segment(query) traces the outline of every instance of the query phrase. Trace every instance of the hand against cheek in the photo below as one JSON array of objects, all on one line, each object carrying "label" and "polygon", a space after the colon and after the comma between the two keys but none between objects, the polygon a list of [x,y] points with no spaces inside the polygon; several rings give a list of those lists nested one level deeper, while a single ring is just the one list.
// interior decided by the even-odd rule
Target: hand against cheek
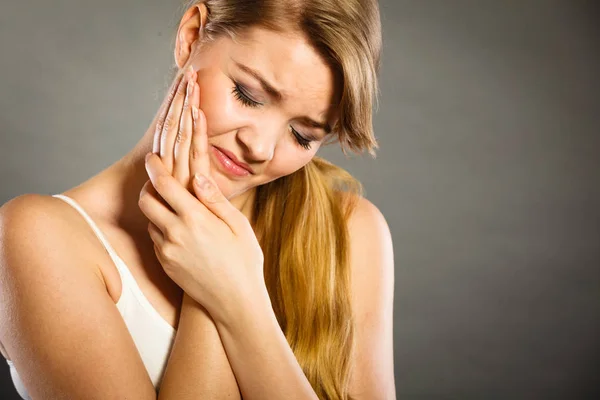
[{"label": "hand against cheek", "polygon": [[[250,296],[265,291],[263,272],[263,254],[249,222],[246,217],[227,200],[210,177],[210,163],[205,118],[199,106],[199,90],[193,75],[190,85],[179,83],[171,104],[165,114],[165,122],[160,130],[160,139],[155,139],[155,143],[160,143],[160,156],[150,153],[146,160],[146,167],[150,180],[144,187],[140,196],[139,207],[149,219],[149,233],[154,243],[155,252],[167,275],[190,296],[206,308],[213,318],[227,319],[227,308],[236,304],[240,305]],[[187,85],[187,96],[184,100],[180,89]],[[193,184],[189,182],[196,172],[201,180],[192,179]],[[169,121],[178,121],[177,128]]]},{"label": "hand against cheek", "polygon": [[190,112],[192,104],[197,108],[199,104],[199,88],[196,83],[197,73],[193,71],[191,66],[175,80],[163,105],[156,126],[153,145],[153,152],[159,155],[167,170],[181,183],[191,189],[189,164],[184,166],[184,160],[188,160],[188,155],[190,148],[192,130],[192,116]]},{"label": "hand against cheek", "polygon": [[[197,82],[197,73],[190,67],[182,74],[176,78],[162,107],[156,124],[153,145],[153,153],[159,154],[167,170],[183,185],[187,187],[193,193],[191,179],[195,173],[200,173],[212,180],[210,173],[210,157],[199,157],[199,152],[207,154],[208,148],[207,135],[197,135],[194,139],[193,134],[200,131],[201,125],[206,123],[203,113],[199,110],[200,92]],[[144,189],[152,193],[156,194],[149,181]],[[194,121],[194,113],[198,122]]]}]

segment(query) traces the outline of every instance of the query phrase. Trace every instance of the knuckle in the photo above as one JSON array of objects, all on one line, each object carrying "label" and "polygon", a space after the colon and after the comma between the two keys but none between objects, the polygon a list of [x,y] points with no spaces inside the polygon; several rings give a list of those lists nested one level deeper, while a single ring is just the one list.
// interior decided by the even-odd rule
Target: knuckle
[{"label": "knuckle", "polygon": [[185,226],[194,227],[197,223],[198,222],[195,217],[187,213],[181,215],[181,219],[183,223]]},{"label": "knuckle", "polygon": [[187,135],[184,130],[180,129],[176,137],[176,142],[181,142],[187,139]]},{"label": "knuckle", "polygon": [[138,207],[143,210],[147,208],[148,204],[148,194],[146,193],[144,193],[139,197],[138,202]]},{"label": "knuckle", "polygon": [[175,89],[170,91],[167,98],[167,102],[170,103],[172,102],[176,94],[176,87]]},{"label": "knuckle", "polygon": [[175,250],[174,248],[175,246],[167,242],[162,245],[160,250],[163,257],[168,260],[174,260],[175,254]]},{"label": "knuckle", "polygon": [[193,146],[192,147],[190,150],[190,158],[193,160],[199,160],[201,157],[201,153],[199,149],[197,147]]},{"label": "knuckle", "polygon": [[167,242],[173,245],[177,245],[181,244],[182,234],[181,229],[177,226],[171,225],[166,227],[165,228],[165,237],[167,240]]},{"label": "knuckle", "polygon": [[160,248],[155,242],[153,246],[154,252],[159,260],[163,258],[161,247]]},{"label": "knuckle", "polygon": [[186,86],[187,86],[184,81],[185,80],[182,80],[179,85],[176,93],[179,95],[183,94],[186,90]]},{"label": "knuckle", "polygon": [[172,123],[172,117],[169,113],[165,119],[163,124],[162,129],[166,130],[170,130],[169,129]]}]

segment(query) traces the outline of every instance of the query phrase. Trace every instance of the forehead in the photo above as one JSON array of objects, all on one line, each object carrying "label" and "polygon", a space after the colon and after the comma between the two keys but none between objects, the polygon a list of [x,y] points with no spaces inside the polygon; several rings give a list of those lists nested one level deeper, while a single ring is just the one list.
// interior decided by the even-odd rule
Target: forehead
[{"label": "forehead", "polygon": [[330,111],[335,89],[334,84],[334,77],[330,67],[301,33],[287,33],[275,32],[261,28],[250,28],[234,40],[230,40],[228,55],[231,63],[240,63],[259,72],[263,78],[277,88],[283,95],[283,105],[293,111],[301,110],[315,118],[324,119]]}]

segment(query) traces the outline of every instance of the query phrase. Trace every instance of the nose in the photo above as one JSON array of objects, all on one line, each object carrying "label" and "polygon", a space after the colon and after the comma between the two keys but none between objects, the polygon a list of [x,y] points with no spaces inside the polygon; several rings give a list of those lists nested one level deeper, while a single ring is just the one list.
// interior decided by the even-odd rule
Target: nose
[{"label": "nose", "polygon": [[249,161],[257,162],[263,162],[271,160],[274,154],[274,150],[279,136],[278,129],[274,123],[269,124],[262,124],[260,126],[247,126],[237,131],[237,136],[238,140],[243,146],[245,155]]}]

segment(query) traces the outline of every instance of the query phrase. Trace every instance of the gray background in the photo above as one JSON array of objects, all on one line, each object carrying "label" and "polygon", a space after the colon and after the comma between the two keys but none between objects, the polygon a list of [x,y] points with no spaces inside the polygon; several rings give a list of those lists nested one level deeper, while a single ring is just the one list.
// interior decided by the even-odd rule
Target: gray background
[{"label": "gray background", "polygon": [[[593,1],[411,1],[381,0],[385,44],[380,107],[374,122],[381,149],[376,160],[365,157],[347,159],[333,146],[320,153],[349,170],[365,184],[367,196],[382,210],[391,228],[395,249],[396,281],[394,326],[396,382],[400,399],[600,399],[600,107],[598,99],[600,63],[598,13]],[[142,135],[159,105],[172,61],[172,38],[180,15],[179,0],[2,1],[0,11],[0,203],[25,192],[58,193],[87,179],[125,154]],[[5,399],[17,398],[5,366],[1,368],[0,396]]]}]

